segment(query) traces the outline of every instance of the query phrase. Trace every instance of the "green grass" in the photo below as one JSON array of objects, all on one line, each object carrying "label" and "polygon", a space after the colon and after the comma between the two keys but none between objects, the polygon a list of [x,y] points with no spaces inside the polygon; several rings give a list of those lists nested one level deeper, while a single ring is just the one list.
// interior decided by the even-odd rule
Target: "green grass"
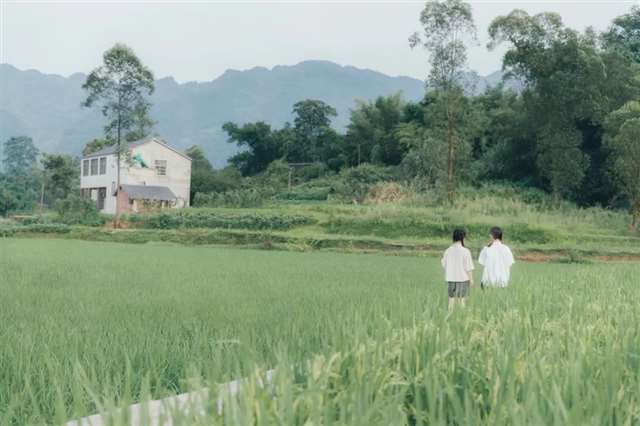
[{"label": "green grass", "polygon": [[473,289],[468,309],[447,316],[445,287],[436,258],[327,253],[302,253],[179,246],[167,243],[137,245],[64,240],[0,239],[0,322],[0,424],[24,425],[61,422],[70,416],[92,414],[98,406],[127,404],[145,397],[161,397],[191,389],[195,382],[209,385],[274,367],[279,371],[273,384],[265,389],[251,388],[230,402],[223,418],[212,416],[182,424],[358,424],[367,425],[410,424],[549,424],[568,425],[637,424],[640,420],[640,313],[637,263],[579,264],[516,264],[512,286],[504,291],[481,292]]}]

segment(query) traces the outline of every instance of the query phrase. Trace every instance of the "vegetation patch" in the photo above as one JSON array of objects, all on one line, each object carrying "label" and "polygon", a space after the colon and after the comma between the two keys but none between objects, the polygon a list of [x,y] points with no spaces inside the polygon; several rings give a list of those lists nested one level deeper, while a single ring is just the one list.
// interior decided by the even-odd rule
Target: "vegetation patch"
[{"label": "vegetation patch", "polygon": [[314,223],[314,219],[308,216],[283,214],[264,211],[231,211],[200,209],[167,211],[143,215],[131,215],[128,219],[131,224],[144,228],[151,229],[209,228],[264,230],[285,230],[300,226]]}]

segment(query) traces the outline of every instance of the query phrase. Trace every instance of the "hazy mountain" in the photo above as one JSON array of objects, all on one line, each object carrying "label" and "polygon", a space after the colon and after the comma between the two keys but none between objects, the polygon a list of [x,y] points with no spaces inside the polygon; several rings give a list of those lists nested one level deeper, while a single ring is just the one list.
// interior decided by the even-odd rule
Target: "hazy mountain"
[{"label": "hazy mountain", "polygon": [[[157,80],[153,99],[152,118],[158,122],[154,131],[178,148],[183,149],[193,144],[200,144],[205,148],[211,160],[219,167],[236,150],[234,145],[227,143],[220,126],[227,121],[242,123],[260,120],[279,126],[290,120],[293,103],[306,98],[320,99],[337,108],[338,115],[333,124],[340,130],[348,123],[349,113],[356,99],[369,100],[378,96],[401,92],[406,100],[418,100],[424,95],[424,82],[410,77],[391,77],[378,72],[322,61],[306,61],[292,66],[277,66],[272,69],[258,67],[245,71],[229,70],[219,77],[209,82],[179,84],[171,77]],[[42,151],[78,154],[88,140],[102,136],[103,119],[98,110],[80,107],[85,95],[81,87],[86,76],[79,73],[67,77],[45,74],[33,70],[21,71],[10,65],[0,64],[0,142],[14,135],[30,135]],[[501,72],[477,78],[475,92],[501,81]]]}]

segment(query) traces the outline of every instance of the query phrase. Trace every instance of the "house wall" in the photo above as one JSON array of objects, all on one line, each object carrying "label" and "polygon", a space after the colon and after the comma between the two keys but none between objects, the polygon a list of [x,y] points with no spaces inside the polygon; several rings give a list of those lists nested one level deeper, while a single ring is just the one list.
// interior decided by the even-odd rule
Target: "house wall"
[{"label": "house wall", "polygon": [[[137,164],[133,165],[124,165],[121,179],[123,184],[162,186],[168,187],[179,198],[175,207],[184,207],[189,206],[190,200],[191,162],[189,159],[158,142],[151,140],[150,142],[137,146],[132,149],[132,156],[139,154],[148,166],[148,168],[144,168]],[[155,160],[166,160],[167,164],[165,176],[158,175],[155,166]]]},{"label": "house wall", "polygon": [[[104,213],[115,214],[116,210],[116,198],[113,193],[117,179],[117,170],[116,166],[117,160],[115,155],[108,155],[106,156],[101,156],[107,158],[106,174],[102,175],[87,176],[83,176],[82,173],[83,162],[81,160],[80,169],[81,182],[79,187],[84,188],[94,188],[103,187],[107,188],[107,196],[106,194]],[[88,157],[83,159],[100,158],[102,157]]]}]

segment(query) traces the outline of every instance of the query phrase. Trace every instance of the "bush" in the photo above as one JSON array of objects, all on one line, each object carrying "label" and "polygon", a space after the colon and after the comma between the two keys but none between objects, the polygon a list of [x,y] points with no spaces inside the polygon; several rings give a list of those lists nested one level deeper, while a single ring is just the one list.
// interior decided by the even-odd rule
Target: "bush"
[{"label": "bush", "polygon": [[55,205],[55,209],[58,215],[57,221],[66,225],[79,224],[89,226],[100,226],[104,224],[107,219],[99,213],[95,204],[92,200],[79,197],[75,195],[71,195],[66,198],[57,201]]},{"label": "bush", "polygon": [[415,197],[416,195],[415,191],[410,187],[393,182],[380,182],[371,186],[365,198],[364,203],[370,204],[399,203]]},{"label": "bush", "polygon": [[250,208],[261,207],[267,198],[264,193],[256,189],[240,189],[224,192],[202,193],[198,193],[195,195],[193,203],[194,207],[211,207]]},{"label": "bush", "polygon": [[50,223],[46,224],[42,223],[41,224],[35,223],[36,224],[24,225],[0,226],[0,237],[11,237],[21,233],[35,233],[58,234],[70,233],[71,227],[68,225],[57,223]]},{"label": "bush", "polygon": [[148,229],[208,228],[263,230],[284,230],[303,225],[314,223],[314,219],[308,216],[296,215],[288,215],[279,213],[257,212],[226,212],[194,209],[169,212],[161,212],[144,215],[134,215],[129,218],[132,223]]},{"label": "bush", "polygon": [[390,181],[395,179],[395,169],[390,167],[384,167],[367,164],[363,164],[357,167],[342,170],[339,175],[334,187],[335,191],[335,198],[343,201],[354,202],[362,202],[366,196],[371,186],[377,183]]}]

